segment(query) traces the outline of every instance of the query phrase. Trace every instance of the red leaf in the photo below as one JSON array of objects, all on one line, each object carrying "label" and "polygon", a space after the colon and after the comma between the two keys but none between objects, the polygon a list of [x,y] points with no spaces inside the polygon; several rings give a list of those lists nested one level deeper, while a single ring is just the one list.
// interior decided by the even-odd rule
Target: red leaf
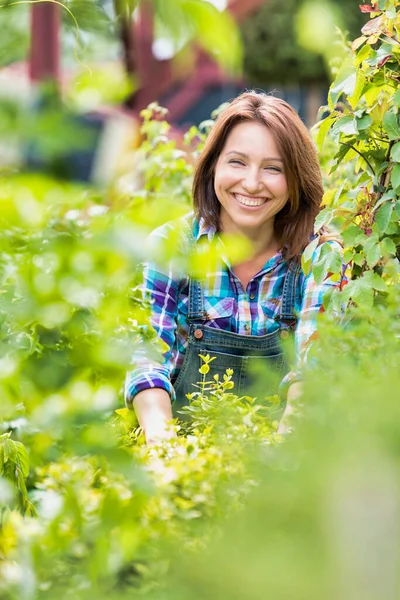
[{"label": "red leaf", "polygon": [[378,68],[381,68],[387,62],[394,57],[390,54],[385,56],[379,61],[379,63],[377,65]]},{"label": "red leaf", "polygon": [[365,35],[369,35],[373,34],[378,33],[380,32],[380,28],[382,24],[382,15],[373,19],[368,22],[362,27],[361,32]]},{"label": "red leaf", "polygon": [[379,12],[379,10],[377,6],[377,4],[373,4],[372,6],[368,4],[363,4],[365,5],[359,5],[359,7],[362,13],[368,13],[375,12]]}]

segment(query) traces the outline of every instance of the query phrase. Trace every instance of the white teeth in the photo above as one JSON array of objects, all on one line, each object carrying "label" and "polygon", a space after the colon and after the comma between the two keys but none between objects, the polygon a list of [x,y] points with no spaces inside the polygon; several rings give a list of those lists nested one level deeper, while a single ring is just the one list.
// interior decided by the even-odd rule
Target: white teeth
[{"label": "white teeth", "polygon": [[242,204],[246,206],[261,206],[266,200],[266,198],[256,198],[250,199],[249,197],[240,195],[241,194],[235,194],[235,198]]}]

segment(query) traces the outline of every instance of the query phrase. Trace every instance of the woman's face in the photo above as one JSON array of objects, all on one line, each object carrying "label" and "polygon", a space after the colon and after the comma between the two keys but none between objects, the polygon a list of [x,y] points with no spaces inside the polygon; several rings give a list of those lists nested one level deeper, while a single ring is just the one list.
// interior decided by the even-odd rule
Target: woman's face
[{"label": "woman's face", "polygon": [[221,205],[220,220],[220,228],[227,233],[236,233],[240,232],[251,238],[256,238],[272,230],[275,216],[285,205],[288,200],[288,187],[282,157],[272,134],[267,127],[260,123],[251,121],[247,121],[234,126],[230,132],[216,164],[214,176],[214,187],[216,195]]}]

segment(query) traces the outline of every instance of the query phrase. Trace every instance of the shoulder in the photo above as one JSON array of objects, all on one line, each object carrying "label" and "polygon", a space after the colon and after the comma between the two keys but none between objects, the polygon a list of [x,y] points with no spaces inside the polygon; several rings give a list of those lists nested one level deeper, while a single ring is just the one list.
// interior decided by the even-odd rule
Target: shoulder
[{"label": "shoulder", "polygon": [[190,213],[161,225],[150,233],[147,239],[148,249],[157,248],[159,244],[168,243],[174,244],[176,249],[182,249],[183,251],[190,247],[193,243],[194,236],[196,235],[196,228],[198,228],[198,224],[193,212]]},{"label": "shoulder", "polygon": [[165,273],[169,273],[169,276],[178,281],[186,277],[188,270],[188,261],[194,243],[194,239],[197,222],[192,212],[166,223],[152,231],[147,238],[145,250],[146,256],[145,263],[156,272]]}]

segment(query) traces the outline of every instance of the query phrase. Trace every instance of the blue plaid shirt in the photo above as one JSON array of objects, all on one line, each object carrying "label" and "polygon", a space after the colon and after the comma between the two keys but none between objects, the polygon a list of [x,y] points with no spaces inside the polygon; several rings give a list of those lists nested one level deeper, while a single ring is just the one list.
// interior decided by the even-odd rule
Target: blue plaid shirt
[{"label": "blue plaid shirt", "polygon": [[[151,323],[164,346],[163,359],[159,361],[151,360],[139,349],[133,358],[134,369],[126,378],[126,398],[128,405],[139,391],[151,388],[163,388],[174,398],[173,382],[177,377],[182,366],[187,345],[189,326],[187,319],[189,280],[185,261],[190,253],[194,238],[196,245],[210,246],[215,242],[220,251],[214,269],[206,274],[202,282],[204,296],[205,310],[209,317],[207,326],[244,335],[260,336],[275,331],[279,326],[275,319],[279,312],[284,280],[288,269],[288,264],[284,259],[281,251],[269,259],[244,289],[224,255],[224,247],[214,228],[204,226],[202,222],[197,222],[191,213],[180,220],[165,224],[150,235],[150,251],[153,255],[166,256],[171,245],[179,250],[182,261],[171,259],[161,264],[152,260],[144,264],[143,292],[152,302]],[[322,305],[324,294],[333,287],[340,285],[336,278],[327,277],[322,284],[317,285],[312,274],[305,275],[301,270],[297,288],[295,310],[299,317],[295,333],[295,343],[298,360],[295,370],[286,375],[282,387],[286,389],[293,380],[301,379],[300,372],[301,363],[305,360],[311,339],[316,338],[317,316],[323,309]],[[317,261],[323,244],[314,251],[312,262]],[[188,225],[192,228],[193,237],[187,235]],[[327,242],[341,248],[337,241]]]}]

